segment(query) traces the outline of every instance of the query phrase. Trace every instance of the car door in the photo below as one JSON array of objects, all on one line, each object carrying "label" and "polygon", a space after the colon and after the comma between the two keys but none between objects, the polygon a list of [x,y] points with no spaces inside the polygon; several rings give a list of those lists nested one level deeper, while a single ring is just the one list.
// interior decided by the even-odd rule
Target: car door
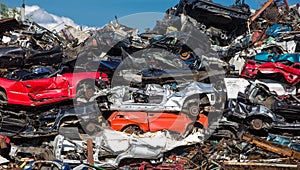
[{"label": "car door", "polygon": [[69,97],[70,95],[70,83],[68,79],[68,78],[63,75],[58,74],[57,76],[53,77],[53,83],[50,87],[49,90],[53,91],[60,94],[61,97]]},{"label": "car door", "polygon": [[53,77],[37,79],[35,80],[30,80],[22,81],[22,83],[28,90],[28,95],[32,98],[30,99],[35,100],[39,101],[45,99],[60,98],[64,97],[68,97],[68,81],[62,76],[53,76]]},{"label": "car door", "polygon": [[28,95],[30,96],[32,100],[41,100],[41,94],[42,96],[53,82],[52,78],[40,78],[42,79],[26,80],[22,80],[21,83],[27,90]]},{"label": "car door", "polygon": [[185,131],[187,126],[191,121],[187,116],[187,115],[182,113],[176,112],[148,112],[148,118],[150,131],[153,132],[165,129],[168,130],[179,132],[181,133]]}]

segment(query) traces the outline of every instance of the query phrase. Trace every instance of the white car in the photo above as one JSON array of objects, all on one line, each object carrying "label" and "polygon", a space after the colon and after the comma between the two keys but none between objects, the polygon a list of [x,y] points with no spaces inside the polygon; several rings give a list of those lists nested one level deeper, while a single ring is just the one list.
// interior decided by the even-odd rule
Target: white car
[{"label": "white car", "polygon": [[144,89],[137,88],[133,88],[128,86],[119,86],[109,89],[104,89],[98,92],[98,94],[93,98],[103,99],[103,97],[107,97],[106,105],[101,105],[107,107],[104,109],[123,111],[159,111],[184,112],[192,116],[198,116],[199,113],[208,106],[212,106],[215,102],[215,95],[214,90],[211,84],[207,84],[194,81],[192,82],[183,83],[178,85],[166,84],[162,86],[157,84],[147,84]]},{"label": "white car", "polygon": [[249,81],[255,83],[257,83],[265,85],[271,91],[276,92],[276,94],[280,96],[283,95],[296,95],[294,94],[298,93],[296,87],[285,83],[273,80],[267,79],[259,79],[253,80],[241,78],[224,78],[225,85],[227,90],[227,98],[230,99],[236,99],[238,95],[238,92],[244,92],[247,86],[250,84]]}]

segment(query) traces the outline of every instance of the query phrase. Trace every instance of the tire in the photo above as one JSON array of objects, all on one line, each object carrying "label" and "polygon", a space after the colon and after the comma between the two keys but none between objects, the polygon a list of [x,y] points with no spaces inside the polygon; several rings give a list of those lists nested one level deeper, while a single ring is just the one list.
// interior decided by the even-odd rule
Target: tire
[{"label": "tire", "polygon": [[188,99],[184,102],[183,106],[182,111],[188,115],[192,118],[196,118],[200,112],[200,106],[199,108],[200,100],[198,99]]},{"label": "tire", "polygon": [[209,105],[209,99],[206,97],[201,97],[203,98],[199,99],[196,98],[185,101],[185,103],[183,105],[183,111],[187,113],[187,114],[193,118],[197,117],[201,111],[201,106]]},{"label": "tire", "polygon": [[76,102],[81,103],[85,103],[89,102],[90,98],[94,96],[94,93],[99,89],[92,83],[94,82],[82,82],[84,83],[80,83],[77,88],[76,97]]},{"label": "tire", "polygon": [[273,122],[271,118],[263,116],[254,116],[249,118],[248,117],[247,122],[248,124],[250,129],[254,130],[255,131],[266,131],[270,128],[273,128],[269,126]]},{"label": "tire", "polygon": [[143,133],[143,132],[138,126],[134,125],[130,125],[122,129],[122,133],[123,132],[130,134],[138,134],[136,135]]},{"label": "tire", "polygon": [[197,102],[192,102],[188,104],[188,114],[194,117],[197,117],[199,115],[200,111],[201,111],[199,106],[199,102],[195,101]]},{"label": "tire", "polygon": [[191,56],[190,52],[184,52],[180,54],[180,59],[184,61],[187,60],[191,58]]},{"label": "tire", "polygon": [[250,125],[252,129],[259,131],[259,130],[263,129],[263,122],[264,124],[263,120],[262,120],[258,118],[259,119],[253,119],[250,121]]},{"label": "tire", "polygon": [[0,90],[0,103],[6,103],[8,99],[7,96],[5,92]]}]

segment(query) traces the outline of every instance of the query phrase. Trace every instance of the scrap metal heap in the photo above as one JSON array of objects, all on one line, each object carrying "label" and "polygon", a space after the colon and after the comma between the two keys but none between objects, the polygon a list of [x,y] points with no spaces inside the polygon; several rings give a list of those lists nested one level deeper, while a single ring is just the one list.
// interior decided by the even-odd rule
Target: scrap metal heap
[{"label": "scrap metal heap", "polygon": [[170,16],[179,16],[183,14],[188,16],[192,18],[197,21],[195,24],[200,30],[208,35],[211,39],[213,44],[216,44],[222,46],[229,44],[233,39],[242,34],[247,30],[247,21],[250,15],[250,10],[249,6],[242,1],[239,0],[235,2],[235,4],[229,7],[214,3],[212,1],[202,0],[196,0],[198,1],[190,0],[181,0],[175,7],[171,8],[167,11]]},{"label": "scrap metal heap", "polygon": [[163,20],[157,22],[153,30],[138,35],[138,29],[129,28],[116,22],[110,23],[99,29],[84,31],[68,26],[58,33],[46,29],[31,21],[20,22],[14,19],[0,19],[0,26],[0,116],[0,169],[20,168],[25,169],[197,169],[300,169],[300,151],[300,95],[300,23],[300,5],[289,6],[287,0],[269,0],[259,9],[252,13],[250,8],[244,1],[238,0],[231,6],[224,6],[208,0],[180,0],[178,4],[168,9]]}]

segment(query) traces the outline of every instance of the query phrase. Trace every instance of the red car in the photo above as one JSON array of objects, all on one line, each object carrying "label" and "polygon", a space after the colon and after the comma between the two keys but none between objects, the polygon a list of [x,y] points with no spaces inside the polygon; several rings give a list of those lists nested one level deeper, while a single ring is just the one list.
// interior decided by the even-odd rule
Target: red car
[{"label": "red car", "polygon": [[300,63],[295,63],[290,66],[284,64],[280,62],[275,62],[277,63],[272,62],[268,62],[266,63],[260,64],[252,60],[248,60],[244,67],[242,73],[241,71],[240,77],[249,78],[259,78],[257,77],[264,78],[270,78],[278,80],[284,79],[287,83],[289,83],[293,85],[297,85],[300,81]]},{"label": "red car", "polygon": [[64,68],[60,69],[57,71],[50,71],[50,69],[46,67],[42,68],[39,68],[39,70],[33,70],[32,72],[21,70],[12,72],[8,74],[0,76],[0,102],[10,105],[37,106],[49,104],[66,100],[72,99],[79,96],[83,97],[88,98],[92,96],[98,82],[108,81],[107,74],[99,72],[68,72],[64,71]]},{"label": "red car", "polygon": [[167,130],[174,131],[178,132],[182,134],[189,130],[190,125],[196,124],[200,125],[205,128],[209,127],[208,126],[208,118],[205,114],[200,114],[196,120],[193,120],[186,114],[178,112],[142,112],[136,111],[128,112],[115,111],[108,119],[111,128],[118,131],[123,131],[128,133],[141,132],[154,132],[162,130]]}]

